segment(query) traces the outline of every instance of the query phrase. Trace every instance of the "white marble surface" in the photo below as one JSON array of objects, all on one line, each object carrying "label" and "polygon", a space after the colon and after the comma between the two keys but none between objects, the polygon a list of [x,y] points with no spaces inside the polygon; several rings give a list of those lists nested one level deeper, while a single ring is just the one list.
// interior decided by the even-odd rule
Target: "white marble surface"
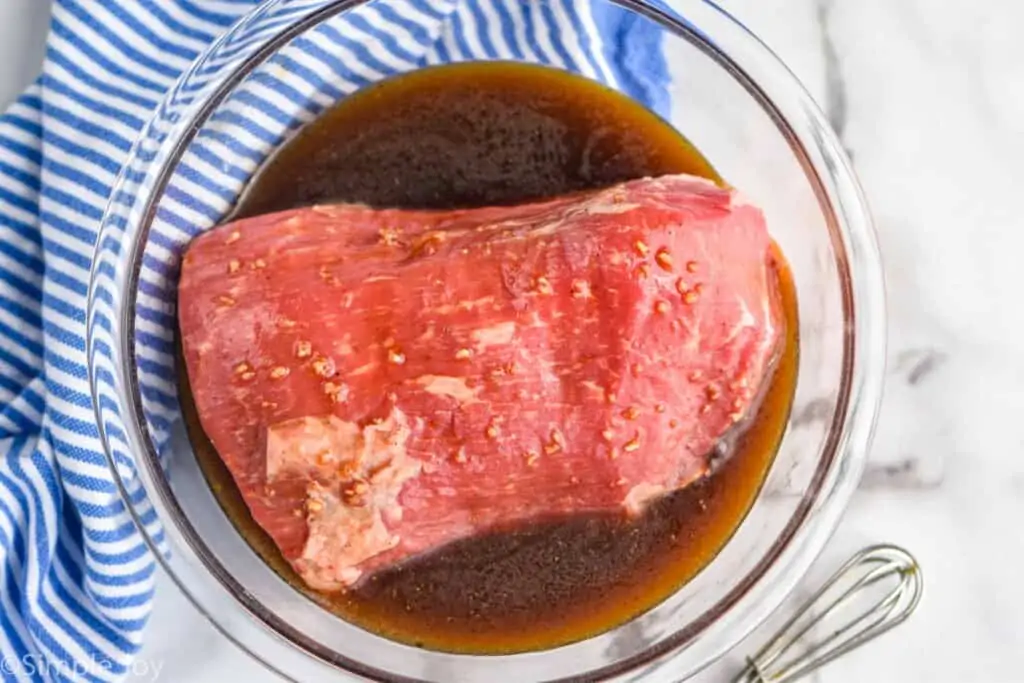
[{"label": "white marble surface", "polygon": [[[817,674],[818,682],[906,681],[1011,683],[1024,680],[1024,532],[1024,432],[1016,422],[1024,411],[1024,274],[1024,223],[1016,206],[1024,190],[1024,42],[1018,36],[1024,21],[1024,2],[1010,0],[728,0],[727,7],[779,53],[827,111],[855,161],[875,213],[887,271],[891,321],[887,392],[869,471],[841,527],[808,580],[808,590],[851,552],[870,542],[891,541],[905,545],[919,557],[926,575],[926,595],[916,615],[904,626]],[[158,664],[160,681],[202,683],[241,679],[256,683],[276,681],[209,627],[165,578],[142,660],[150,665],[138,681],[152,681]],[[0,0],[0,99],[6,100],[28,81],[38,57],[46,3],[39,0]],[[737,661],[725,661],[700,678],[707,683],[726,681]],[[762,628],[736,654],[754,650],[766,635]]]}]

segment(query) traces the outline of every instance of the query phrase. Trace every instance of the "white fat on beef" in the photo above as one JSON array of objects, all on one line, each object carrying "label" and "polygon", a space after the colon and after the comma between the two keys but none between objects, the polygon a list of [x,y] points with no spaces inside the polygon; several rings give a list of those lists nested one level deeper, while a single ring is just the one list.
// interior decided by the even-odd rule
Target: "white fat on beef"
[{"label": "white fat on beef", "polygon": [[428,393],[439,396],[446,396],[454,399],[461,404],[476,401],[477,391],[469,387],[465,377],[430,375],[424,375],[414,380]]},{"label": "white fat on beef", "polygon": [[272,482],[286,475],[308,477],[305,506],[308,536],[301,555],[293,565],[311,587],[322,590],[336,590],[353,585],[362,576],[358,566],[364,561],[398,545],[401,539],[388,528],[402,519],[402,510],[398,498],[406,483],[420,474],[423,463],[407,454],[406,446],[410,433],[406,416],[395,407],[385,419],[364,427],[332,416],[306,416],[268,427],[266,454],[268,481]]}]

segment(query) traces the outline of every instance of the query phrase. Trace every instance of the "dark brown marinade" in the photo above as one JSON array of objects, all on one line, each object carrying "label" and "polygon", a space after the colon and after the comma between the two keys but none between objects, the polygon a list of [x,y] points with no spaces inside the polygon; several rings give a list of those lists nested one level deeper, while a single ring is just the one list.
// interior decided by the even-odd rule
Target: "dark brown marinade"
[{"label": "dark brown marinade", "polygon": [[[351,593],[328,596],[307,589],[249,514],[229,474],[202,431],[182,372],[182,399],[187,425],[200,465],[224,509],[255,550],[295,588],[347,620],[385,636],[426,648],[471,653],[503,653],[559,646],[607,630],[654,606],[699,572],[728,541],[757,496],[785,428],[796,380],[798,342],[795,293],[792,278],[780,254],[776,267],[788,331],[773,377],[756,414],[736,441],[732,455],[711,476],[651,506],[640,519],[630,522],[616,516],[580,516],[459,542],[400,567],[377,574]],[[602,186],[632,178],[686,172],[722,182],[708,162],[674,128],[632,100],[585,79],[550,69],[510,63],[476,63],[433,68],[390,80],[353,95],[312,122],[270,159],[246,192],[232,216],[243,217],[318,203],[360,202],[382,207],[447,209],[522,202]]]}]

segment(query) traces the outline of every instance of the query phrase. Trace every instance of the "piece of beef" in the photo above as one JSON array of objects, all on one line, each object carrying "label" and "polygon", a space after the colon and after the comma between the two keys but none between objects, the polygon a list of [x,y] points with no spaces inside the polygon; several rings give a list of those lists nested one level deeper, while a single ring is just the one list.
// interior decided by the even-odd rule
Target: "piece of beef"
[{"label": "piece of beef", "polygon": [[568,513],[617,510],[636,515],[651,500],[705,475],[715,444],[747,413],[770,369],[783,326],[762,212],[705,180],[672,175],[526,206],[443,212],[380,210],[351,205],[321,206],[246,219],[216,228],[196,239],[184,256],[179,297],[182,340],[192,392],[204,428],[235,479],[254,516],[309,585],[322,591],[343,588],[376,570],[474,534]]}]

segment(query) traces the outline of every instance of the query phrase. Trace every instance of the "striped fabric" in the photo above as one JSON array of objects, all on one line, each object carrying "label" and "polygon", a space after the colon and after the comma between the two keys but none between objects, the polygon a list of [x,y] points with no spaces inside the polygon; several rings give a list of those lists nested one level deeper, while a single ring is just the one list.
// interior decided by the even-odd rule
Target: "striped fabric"
[{"label": "striped fabric", "polygon": [[[86,294],[100,220],[133,141],[158,104],[168,112],[204,93],[177,90],[161,105],[164,95],[200,52],[258,3],[249,0],[56,0],[42,76],[0,119],[0,628],[0,673],[4,680],[108,681],[124,677],[139,646],[153,598],[154,562],[118,495],[99,441],[87,377],[85,346]],[[347,93],[390,74],[454,60],[508,58],[562,66],[618,87],[666,114],[666,69],[657,47],[658,29],[598,0],[376,0],[342,22],[328,22],[296,40],[236,90],[197,135],[166,192],[153,227],[154,252],[144,254],[138,305],[138,352],[144,417],[158,449],[179,415],[172,381],[173,279],[177,250],[193,235],[215,223],[231,205],[251,172],[284,136]],[[199,85],[218,68],[238,62],[293,17],[327,2],[280,0],[262,4],[256,17],[217,49],[220,62],[209,62],[192,75]],[[124,478],[131,478],[133,459],[122,440],[114,455]],[[145,518],[147,534],[160,544],[159,519]],[[97,252],[120,253],[119,232]],[[110,204],[115,217],[129,207],[120,196]],[[101,389],[101,410],[117,411]]]}]

